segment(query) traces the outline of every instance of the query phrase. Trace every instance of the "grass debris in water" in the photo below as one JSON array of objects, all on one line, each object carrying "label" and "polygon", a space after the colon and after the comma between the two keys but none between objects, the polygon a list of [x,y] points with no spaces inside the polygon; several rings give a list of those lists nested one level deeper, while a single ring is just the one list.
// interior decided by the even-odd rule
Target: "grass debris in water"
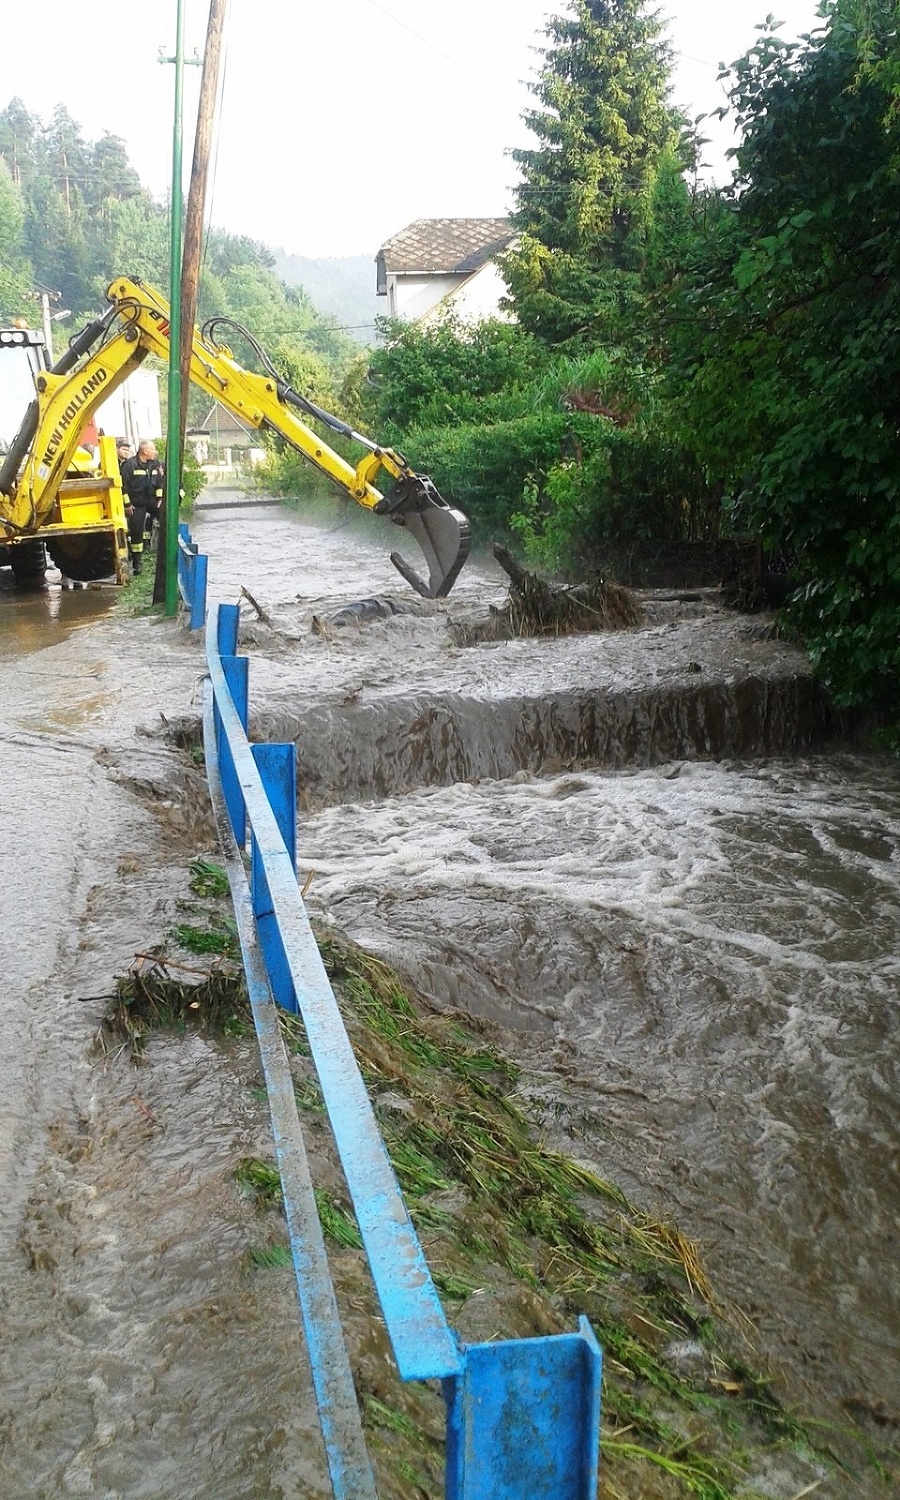
[{"label": "grass debris in water", "polygon": [[241,1036],[252,1030],[252,1018],[242,972],[230,965],[215,963],[205,970],[190,970],[172,960],[157,956],[139,956],[127,973],[116,978],[114,998],[101,1022],[97,1037],[99,1049],[106,1054],[125,1049],[137,1061],[143,1057],[148,1035],[155,1030],[195,1028],[228,1036]]},{"label": "grass debris in water", "polygon": [[508,597],[501,608],[491,606],[486,620],[470,625],[454,624],[453,633],[457,644],[465,646],[487,641],[627,629],[641,623],[641,611],[631,591],[612,580],[600,577],[571,586],[554,586],[520,567],[505,548],[495,544],[494,554],[511,579]]}]

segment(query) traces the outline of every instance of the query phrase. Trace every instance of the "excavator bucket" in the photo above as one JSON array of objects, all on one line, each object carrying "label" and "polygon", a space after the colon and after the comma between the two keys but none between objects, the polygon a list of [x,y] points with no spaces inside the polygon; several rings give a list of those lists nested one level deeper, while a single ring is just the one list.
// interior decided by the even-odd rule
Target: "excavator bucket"
[{"label": "excavator bucket", "polygon": [[427,583],[399,553],[391,552],[391,561],[410,585],[424,598],[440,598],[448,595],[469,554],[472,531],[467,517],[444,501],[428,477],[410,474],[398,480],[391,491],[376,507],[376,512],[388,514],[393,522],[406,528],[420,547],[428,567]]}]

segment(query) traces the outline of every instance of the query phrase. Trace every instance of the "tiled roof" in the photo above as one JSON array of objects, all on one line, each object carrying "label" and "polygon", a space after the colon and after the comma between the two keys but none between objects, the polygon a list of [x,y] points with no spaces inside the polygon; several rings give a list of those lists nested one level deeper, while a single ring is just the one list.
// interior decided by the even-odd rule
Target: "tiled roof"
[{"label": "tiled roof", "polygon": [[251,424],[247,423],[224,407],[218,402],[214,402],[199,428],[194,430],[228,435],[238,432],[253,438],[254,430]]},{"label": "tiled roof", "polygon": [[509,245],[516,235],[511,222],[508,218],[464,218],[460,219],[423,219],[415,221],[386,242],[377,253],[388,273],[468,274],[472,273]]}]

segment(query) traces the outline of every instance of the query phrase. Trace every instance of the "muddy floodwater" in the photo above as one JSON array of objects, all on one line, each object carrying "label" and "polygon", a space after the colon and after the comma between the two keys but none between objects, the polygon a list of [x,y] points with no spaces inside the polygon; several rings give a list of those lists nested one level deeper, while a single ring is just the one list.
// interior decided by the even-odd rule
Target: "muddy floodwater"
[{"label": "muddy floodwater", "polygon": [[[398,532],[384,524],[313,526],[282,510],[202,511],[194,533],[210,557],[211,596],[241,602],[254,734],[298,743],[300,868],[311,912],[396,965],[441,1006],[474,1014],[524,1066],[524,1090],[545,1135],[695,1239],[717,1294],[751,1320],[753,1344],[799,1412],[884,1435],[899,1415],[897,1042],[900,989],[900,766],[834,742],[827,713],[792,646],[769,637],[764,618],[731,617],[713,601],[649,601],[646,622],[623,635],[463,646],[451,628],[500,603],[505,590],[492,564],[470,562],[449,601],[420,602],[388,563]],[[252,1212],[233,1187],[233,1168],[243,1154],[271,1155],[257,1069],[248,1051],[196,1038],[155,1040],[152,1070],[93,1057],[89,1046],[114,976],[172,923],[194,854],[211,851],[200,774],[171,740],[196,723],[201,644],[167,622],[123,616],[111,590],[64,592],[54,583],[35,597],[0,588],[0,744],[6,824],[0,855],[3,969],[0,1116],[0,1496],[315,1497],[326,1494],[289,1275],[261,1284],[245,1267]],[[819,1496],[887,1494],[873,1475],[821,1477]],[[400,612],[334,618],[346,604],[389,596]],[[795,1496],[774,1471],[763,1494]]]}]

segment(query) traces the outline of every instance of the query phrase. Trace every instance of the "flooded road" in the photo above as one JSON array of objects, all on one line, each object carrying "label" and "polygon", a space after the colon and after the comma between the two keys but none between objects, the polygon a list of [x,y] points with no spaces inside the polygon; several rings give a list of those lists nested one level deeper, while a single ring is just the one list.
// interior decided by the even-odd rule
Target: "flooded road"
[{"label": "flooded road", "polygon": [[[900,767],[884,759],[823,751],[823,711],[792,648],[711,606],[657,607],[640,630],[617,636],[459,647],[448,625],[500,603],[505,590],[492,566],[469,564],[449,601],[423,603],[404,587],[386,557],[398,533],[374,521],[317,530],[287,513],[200,513],[193,534],[210,556],[211,597],[243,598],[242,640],[250,658],[251,721],[258,737],[297,739],[300,780],[299,860],[312,912],[395,963],[440,1004],[480,1016],[526,1067],[524,1088],[547,1136],[695,1238],[721,1299],[743,1307],[791,1402],[832,1422],[881,1420],[898,1412],[896,1096],[900,907]],[[75,999],[108,992],[111,976],[170,923],[188,862],[203,844],[202,786],[162,737],[168,724],[195,720],[200,646],[164,623],[112,615],[108,595],[51,591],[31,601],[0,594],[0,657],[8,686],[0,726],[4,785],[19,787],[17,834],[1,851],[7,1037],[0,1073],[0,1243],[6,1265],[0,1373],[17,1391],[0,1406],[0,1495],[318,1496],[312,1454],[293,1436],[292,1391],[306,1401],[289,1278],[259,1300],[241,1259],[249,1221],[229,1176],[240,1154],[269,1154],[252,1057],[194,1040],[155,1043],[153,1077],[97,1068],[87,1051],[99,1007]],[[388,594],[406,612],[346,626],[330,619],[343,603]],[[17,1490],[34,1402],[47,1414],[25,1488]],[[209,1442],[199,1451],[190,1405],[201,1403]],[[251,1367],[253,1389],[236,1397],[231,1371]],[[827,1479],[816,1492],[836,1499],[850,1491]]]},{"label": "flooded road", "polygon": [[240,1157],[272,1150],[254,1046],[160,1037],[149,1069],[137,1071],[125,1057],[98,1059],[92,1044],[116,975],[163,937],[188,892],[188,864],[209,839],[203,777],[160,739],[166,715],[190,709],[203,668],[200,643],[161,621],[118,614],[112,591],[63,591],[56,584],[34,596],[0,588],[0,756],[6,821],[0,847],[0,926],[4,981],[0,993],[0,1495],[5,1500],[49,1500],[80,1495],[156,1500],[185,1496],[214,1500],[326,1496],[292,1279],[283,1271],[261,1282],[248,1263],[248,1248],[259,1231],[252,1206],[240,1198],[233,1176]]},{"label": "flooded road", "polygon": [[55,971],[62,950],[72,946],[80,883],[93,852],[92,820],[87,809],[107,780],[95,765],[94,747],[71,732],[83,703],[87,717],[102,703],[102,661],[77,653],[75,670],[65,656],[73,634],[103,620],[111,600],[94,592],[62,593],[61,589],[25,597],[6,589],[0,595],[0,669],[3,675],[3,709],[0,721],[0,775],[4,789],[5,830],[0,846],[0,888],[3,892],[4,1044],[0,1061],[0,1179],[6,1188],[0,1199],[0,1226],[16,1219],[20,1205],[12,1184],[28,1157],[31,1119],[50,1105],[40,1097],[56,1088],[33,1057],[43,1049],[45,1036],[59,1025],[59,1016],[49,1017],[39,1004],[43,986]]}]

